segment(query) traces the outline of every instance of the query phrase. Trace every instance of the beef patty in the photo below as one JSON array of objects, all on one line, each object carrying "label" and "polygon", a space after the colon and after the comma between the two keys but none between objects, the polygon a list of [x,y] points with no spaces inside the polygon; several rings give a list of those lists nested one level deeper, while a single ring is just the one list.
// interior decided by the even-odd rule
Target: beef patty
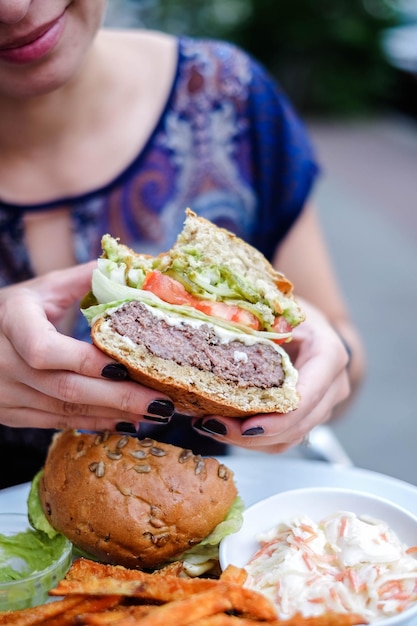
[{"label": "beef patty", "polygon": [[209,324],[203,324],[197,328],[184,322],[172,325],[165,320],[154,315],[140,302],[133,301],[123,305],[110,315],[110,324],[114,331],[138,344],[144,345],[150,353],[160,358],[173,361],[182,366],[186,365],[210,372],[221,378],[234,383],[239,387],[256,387],[261,388],[278,387],[282,385],[284,378],[280,354],[274,347],[265,343],[246,344],[236,339],[226,343],[221,338]]}]

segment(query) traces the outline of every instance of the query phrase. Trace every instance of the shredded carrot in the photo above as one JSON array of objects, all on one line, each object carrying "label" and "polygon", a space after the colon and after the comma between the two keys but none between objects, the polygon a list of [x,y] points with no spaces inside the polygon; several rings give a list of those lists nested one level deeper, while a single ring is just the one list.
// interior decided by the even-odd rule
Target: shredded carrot
[{"label": "shredded carrot", "polygon": [[303,559],[307,567],[310,571],[313,571],[314,569],[314,565],[311,559],[308,554],[304,553],[303,554]]},{"label": "shredded carrot", "polygon": [[379,596],[388,593],[392,594],[391,593],[399,589],[399,582],[394,580],[395,581],[390,581],[385,583],[380,587],[378,592]]},{"label": "shredded carrot", "polygon": [[305,532],[309,533],[315,537],[317,537],[317,534],[312,527],[304,523],[300,524],[300,529]]},{"label": "shredded carrot", "polygon": [[339,536],[342,537],[344,536],[346,530],[347,524],[347,517],[345,516],[344,515],[341,519],[341,521],[339,531]]},{"label": "shredded carrot", "polygon": [[349,582],[350,580],[351,585],[355,592],[358,592],[359,588],[359,580],[357,574],[352,568],[348,568],[347,572],[348,578]]}]

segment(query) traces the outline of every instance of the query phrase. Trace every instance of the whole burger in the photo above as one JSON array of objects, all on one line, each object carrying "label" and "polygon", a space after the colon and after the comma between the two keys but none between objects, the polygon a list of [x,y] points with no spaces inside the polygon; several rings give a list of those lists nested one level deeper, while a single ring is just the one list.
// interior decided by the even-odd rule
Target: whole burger
[{"label": "whole burger", "polygon": [[218,556],[218,545],[222,537],[238,529],[241,522],[242,505],[230,470],[214,458],[204,458],[180,447],[154,441],[105,432],[96,434],[67,430],[54,436],[43,470],[32,487],[32,507],[28,508],[34,527],[39,527],[39,515],[34,514],[34,501],[39,500],[42,511],[52,529],[66,536],[83,553],[104,562],[142,569],[154,569],[174,560],[183,560],[189,574],[199,574],[213,565]]},{"label": "whole burger", "polygon": [[214,414],[234,417],[273,412],[285,413],[298,407],[297,373],[282,345],[291,339],[293,328],[303,321],[304,316],[292,293],[292,284],[280,273],[275,270],[261,253],[228,231],[219,227],[187,210],[184,227],[172,249],[156,257],[138,254],[106,234],[102,239],[103,254],[93,275],[91,293],[82,302],[82,309],[91,326],[91,334],[94,344],[104,352],[126,366],[132,379],[169,395],[174,402],[178,412],[195,416]]}]

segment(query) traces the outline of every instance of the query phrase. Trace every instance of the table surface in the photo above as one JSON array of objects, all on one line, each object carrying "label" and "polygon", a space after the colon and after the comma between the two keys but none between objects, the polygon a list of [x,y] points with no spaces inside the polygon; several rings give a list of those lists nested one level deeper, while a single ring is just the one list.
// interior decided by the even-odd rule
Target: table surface
[{"label": "table surface", "polygon": [[[349,467],[318,461],[291,459],[287,459],[277,456],[249,456],[231,457],[220,458],[235,474],[235,480],[240,494],[247,506],[275,493],[289,489],[313,486],[339,486],[345,488],[357,489],[391,499],[399,505],[407,508],[417,515],[417,487],[403,481],[378,473],[354,467]],[[0,512],[27,512],[26,501],[29,489],[29,484],[24,484],[0,490]]]}]

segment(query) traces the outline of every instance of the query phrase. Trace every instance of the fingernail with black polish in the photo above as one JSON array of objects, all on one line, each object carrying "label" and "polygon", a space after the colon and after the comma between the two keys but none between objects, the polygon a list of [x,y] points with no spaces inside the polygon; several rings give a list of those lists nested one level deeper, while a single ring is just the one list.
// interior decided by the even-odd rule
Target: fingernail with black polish
[{"label": "fingernail with black polish", "polygon": [[120,381],[128,379],[128,372],[126,368],[123,364],[117,363],[111,363],[104,366],[101,372],[101,376],[108,379],[116,381]]},{"label": "fingernail with black polish", "polygon": [[171,418],[169,417],[165,417],[144,415],[143,418],[148,421],[157,423],[162,424],[168,424],[171,420]]},{"label": "fingernail with black polish", "polygon": [[209,433],[223,436],[227,435],[227,427],[222,423],[218,421],[213,419],[209,419],[204,422],[201,418],[194,424],[194,428]]},{"label": "fingernail with black polish", "polygon": [[130,422],[120,422],[116,424],[115,430],[118,432],[128,434],[137,434],[137,429],[136,425]]},{"label": "fingernail with black polish", "polygon": [[250,428],[243,432],[242,435],[243,436],[258,436],[264,434],[265,431],[264,431],[263,427],[259,426],[251,428]]},{"label": "fingernail with black polish", "polygon": [[[172,402],[168,400],[156,400],[151,402],[147,408],[147,415],[143,416],[151,420],[160,421],[156,418],[164,418],[166,419],[171,418],[174,413],[175,408]],[[150,416],[158,416],[154,418]]]}]

